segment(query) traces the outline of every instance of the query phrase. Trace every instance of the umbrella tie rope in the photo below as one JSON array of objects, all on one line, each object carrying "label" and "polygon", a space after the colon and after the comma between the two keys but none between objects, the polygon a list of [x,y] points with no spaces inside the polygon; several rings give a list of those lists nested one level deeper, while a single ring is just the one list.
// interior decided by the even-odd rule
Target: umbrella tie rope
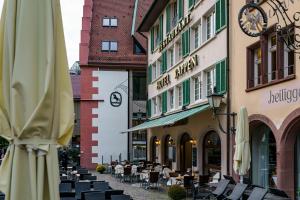
[{"label": "umbrella tie rope", "polygon": [[20,145],[36,145],[34,146],[39,145],[57,145],[57,141],[54,139],[38,139],[34,138],[26,139],[22,139],[14,138],[11,142],[11,144]]}]

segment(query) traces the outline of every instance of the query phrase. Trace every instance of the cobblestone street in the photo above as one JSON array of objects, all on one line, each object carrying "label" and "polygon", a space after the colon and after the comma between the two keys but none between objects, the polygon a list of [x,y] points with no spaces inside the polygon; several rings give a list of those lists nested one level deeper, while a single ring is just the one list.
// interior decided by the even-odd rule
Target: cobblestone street
[{"label": "cobblestone street", "polygon": [[98,180],[104,180],[108,182],[109,182],[109,184],[113,189],[117,189],[124,190],[124,193],[129,195],[135,200],[169,200],[167,193],[165,190],[161,190],[160,192],[155,189],[146,190],[142,188],[140,188],[140,184],[121,183],[119,180],[113,177],[109,174],[101,174],[94,172],[93,173],[98,176]]}]

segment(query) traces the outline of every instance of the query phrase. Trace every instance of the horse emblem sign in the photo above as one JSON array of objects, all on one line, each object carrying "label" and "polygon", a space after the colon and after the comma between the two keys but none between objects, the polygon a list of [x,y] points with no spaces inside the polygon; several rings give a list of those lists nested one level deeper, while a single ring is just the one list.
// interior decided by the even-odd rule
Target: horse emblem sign
[{"label": "horse emblem sign", "polygon": [[110,103],[113,107],[117,107],[121,106],[122,102],[122,95],[118,92],[113,92],[110,96]]}]

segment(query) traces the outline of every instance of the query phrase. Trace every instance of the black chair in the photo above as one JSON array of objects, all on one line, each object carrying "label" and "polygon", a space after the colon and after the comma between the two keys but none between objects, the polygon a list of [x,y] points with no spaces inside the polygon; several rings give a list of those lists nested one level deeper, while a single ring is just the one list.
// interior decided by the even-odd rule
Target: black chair
[{"label": "black chair", "polygon": [[91,187],[94,188],[94,183],[101,182],[106,182],[102,180],[94,180],[92,181],[91,182]]},{"label": "black chair", "polygon": [[224,199],[236,200],[239,200],[242,196],[246,189],[248,185],[240,183],[237,183],[234,188],[230,195]]},{"label": "black chair", "polygon": [[106,190],[105,193],[105,199],[111,199],[111,196],[116,195],[123,195],[124,191],[122,190]]},{"label": "black chair", "polygon": [[71,199],[71,197],[75,198],[75,190],[74,192],[72,191],[70,192],[60,192],[60,196],[61,198],[65,198],[70,197]]},{"label": "black chair", "polygon": [[80,174],[85,174],[89,173],[87,169],[78,169],[77,173]]},{"label": "black chair", "polygon": [[83,180],[97,180],[97,176],[89,175],[85,175],[87,174],[83,175]]},{"label": "black chair", "polygon": [[112,195],[111,198],[111,200],[129,200],[132,198],[128,195]]},{"label": "black chair", "polygon": [[269,188],[269,193],[273,194],[280,197],[289,198],[289,197],[284,191],[274,188]]},{"label": "black chair", "polygon": [[61,180],[61,183],[71,183],[71,187],[74,188],[75,188],[75,180]]},{"label": "black chair", "polygon": [[155,185],[157,189],[159,189],[158,185],[159,179],[159,172],[150,172],[149,177],[148,186],[150,187],[151,185]]},{"label": "black chair", "polygon": [[70,183],[60,183],[59,186],[59,192],[71,192],[72,190],[72,184]]},{"label": "black chair", "polygon": [[82,192],[81,195],[81,200],[105,200],[105,192],[99,191],[85,191],[87,192]]},{"label": "black chair", "polygon": [[81,180],[85,180],[84,177],[91,176],[93,174],[89,173],[81,173],[79,179]]},{"label": "black chair", "polygon": [[62,197],[64,198],[60,198],[60,200],[76,200],[76,198],[74,197]]},{"label": "black chair", "polygon": [[5,196],[1,194],[0,195],[0,200],[5,200]]},{"label": "black chair", "polygon": [[212,197],[212,196],[218,199],[222,198],[228,186],[230,181],[225,179],[223,179],[219,181],[215,190],[211,192],[210,191],[204,192],[203,190],[200,194],[197,188],[194,189],[193,198],[194,199],[206,199]]},{"label": "black chair", "polygon": [[76,199],[80,199],[81,197],[81,192],[88,191],[89,191],[91,186],[90,182],[78,182],[76,183],[75,184],[75,190],[76,196],[75,194]]},{"label": "black chair", "polygon": [[130,180],[128,181],[132,182],[132,178],[131,167],[124,167],[123,180],[124,183],[126,180]]},{"label": "black chair", "polygon": [[108,182],[93,182],[93,186],[94,190],[101,191],[105,191],[110,189]]},{"label": "black chair", "polygon": [[263,200],[268,191],[267,190],[267,189],[256,187],[255,187],[248,198],[248,200]]},{"label": "black chair", "polygon": [[183,185],[186,191],[186,196],[188,196],[188,191],[192,191],[193,187],[193,184],[194,176],[184,176],[183,183]]}]

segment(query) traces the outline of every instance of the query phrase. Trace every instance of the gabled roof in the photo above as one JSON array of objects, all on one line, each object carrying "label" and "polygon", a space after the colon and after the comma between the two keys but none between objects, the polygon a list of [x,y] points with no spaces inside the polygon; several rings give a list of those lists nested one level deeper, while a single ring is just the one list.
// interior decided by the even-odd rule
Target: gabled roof
[{"label": "gabled roof", "polygon": [[146,14],[137,30],[139,32],[148,32],[159,16],[160,14],[164,9],[167,5],[169,1],[170,0],[154,0],[150,8]]}]

